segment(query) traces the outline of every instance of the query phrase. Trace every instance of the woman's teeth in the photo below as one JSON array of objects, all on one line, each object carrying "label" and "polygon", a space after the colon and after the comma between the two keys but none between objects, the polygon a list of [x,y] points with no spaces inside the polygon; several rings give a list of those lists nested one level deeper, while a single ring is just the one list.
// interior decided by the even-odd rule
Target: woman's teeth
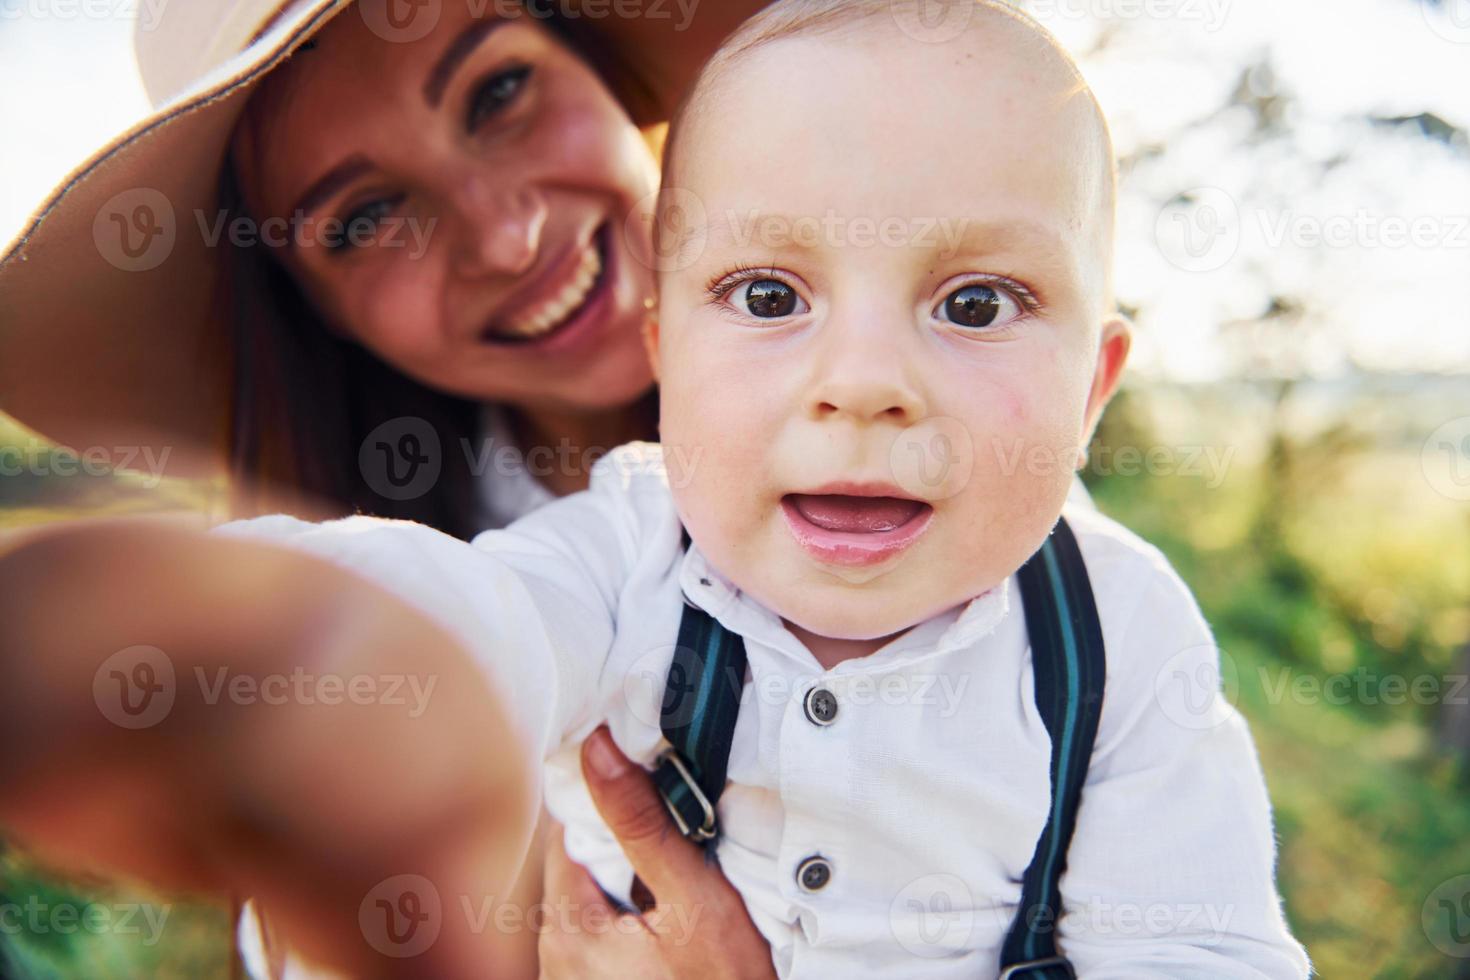
[{"label": "woman's teeth", "polygon": [[602,261],[595,243],[589,243],[573,276],[557,295],[543,304],[508,321],[498,333],[517,338],[533,338],[547,333],[559,326],[586,301],[602,270]]}]

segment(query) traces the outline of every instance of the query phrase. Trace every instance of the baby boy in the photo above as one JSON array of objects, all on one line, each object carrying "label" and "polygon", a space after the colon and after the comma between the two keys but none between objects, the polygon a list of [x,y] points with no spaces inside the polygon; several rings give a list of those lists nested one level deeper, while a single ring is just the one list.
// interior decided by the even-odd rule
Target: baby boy
[{"label": "baby boy", "polygon": [[1066,504],[1075,469],[1124,365],[1130,338],[1110,293],[1115,171],[1106,123],[1076,68],[1046,32],[1004,5],[861,0],[778,2],[741,28],[708,65],[671,129],[656,237],[661,290],[650,344],[661,386],[661,445],[624,446],[599,463],[590,488],[466,546],[423,527],[358,518],[316,526],[276,516],[229,526],[226,533],[267,538],[324,556],[384,584],[448,626],[483,663],[528,742],[546,757],[546,804],[568,827],[568,848],[614,897],[628,899],[633,873],[584,792],[574,746],[602,721],[627,755],[651,767],[666,748],[660,713],[686,607],[743,643],[747,667],[712,848],[770,946],[780,976],[994,977],[1051,804],[1052,738],[1040,715],[1017,571],[1064,518],[1085,558],[1106,651],[1106,691],[1061,885],[1055,944],[1084,978],[1306,977],[1308,960],[1286,928],[1274,884],[1274,843],[1265,786],[1245,722],[1220,702],[1201,714],[1176,679],[1217,669],[1218,652],[1190,594],[1157,551],[1095,512]]}]

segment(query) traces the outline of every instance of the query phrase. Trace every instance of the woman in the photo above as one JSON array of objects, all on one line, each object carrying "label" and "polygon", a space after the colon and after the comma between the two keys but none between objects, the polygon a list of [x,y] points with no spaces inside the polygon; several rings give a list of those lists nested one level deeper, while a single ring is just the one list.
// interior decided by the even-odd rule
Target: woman
[{"label": "woman", "polygon": [[[0,394],[6,412],[62,443],[109,452],[149,449],[169,476],[219,475],[314,500],[322,508],[425,517],[442,529],[471,534],[486,524],[466,483],[484,460],[454,441],[475,436],[482,408],[520,439],[521,448],[600,445],[651,434],[650,379],[639,336],[652,283],[636,209],[658,185],[650,124],[665,115],[704,54],[754,3],[721,4],[683,24],[652,17],[577,17],[506,3],[439,3],[218,0],[139,24],[140,71],[160,110],[68,179],[0,263]],[[422,417],[441,439],[443,478],[419,493],[375,484],[372,445],[362,446],[379,424],[402,417]],[[583,483],[581,453],[562,453],[574,462],[544,475],[541,488],[561,494]],[[565,296],[585,261],[596,278],[594,296]],[[596,300],[569,312],[555,307],[560,299]],[[597,54],[595,65],[572,52],[572,42]],[[518,507],[489,507],[504,522]]]},{"label": "woman", "polygon": [[[656,166],[642,135],[590,66],[565,46],[562,22],[531,17],[475,19],[466,7],[449,5],[429,34],[412,44],[385,43],[365,18],[343,17],[324,31],[315,48],[274,71],[250,100],[232,143],[230,163],[245,212],[264,221],[289,217],[323,230],[270,255],[258,281],[274,284],[265,294],[286,298],[288,316],[249,317],[277,328],[249,333],[255,362],[266,366],[238,381],[250,395],[232,449],[249,474],[276,477],[347,508],[414,516],[461,535],[510,520],[535,503],[585,486],[584,449],[651,435],[651,379],[640,335],[652,286],[643,236],[627,234],[627,219],[657,187]],[[487,462],[475,432],[482,417],[491,438],[511,435],[524,452],[569,443],[568,466],[543,468],[537,482],[498,488],[494,472],[481,481],[481,513],[472,512],[471,470]],[[394,418],[425,419],[430,426],[408,426],[439,442],[440,478],[424,493],[396,493],[389,478],[398,460]],[[606,75],[628,88],[627,72],[610,62]],[[307,378],[325,378],[328,390],[303,390]],[[334,242],[333,221],[349,232]]]},{"label": "woman", "polygon": [[[219,0],[169,8],[138,32],[139,67],[159,110],[68,179],[0,263],[0,408],[58,442],[110,456],[157,459],[168,476],[229,476],[241,507],[326,514],[362,511],[419,519],[461,536],[504,524],[557,495],[584,487],[594,451],[653,434],[652,384],[640,336],[651,286],[649,231],[638,211],[657,186],[652,123],[666,116],[707,51],[758,2],[721,3],[685,22],[671,16],[607,16],[606,6],[425,3]],[[723,883],[678,848],[652,847],[663,812],[635,771],[604,784],[611,824],[624,828],[650,873],[695,899]],[[550,936],[549,960],[577,976],[594,963],[611,975],[656,974],[659,951],[646,937],[607,931],[597,936]],[[739,915],[701,921],[706,965],[735,936],[760,939]],[[589,880],[561,858],[549,869],[559,893],[599,902]],[[526,460],[547,449],[563,464],[531,471],[495,451],[509,440]]]}]

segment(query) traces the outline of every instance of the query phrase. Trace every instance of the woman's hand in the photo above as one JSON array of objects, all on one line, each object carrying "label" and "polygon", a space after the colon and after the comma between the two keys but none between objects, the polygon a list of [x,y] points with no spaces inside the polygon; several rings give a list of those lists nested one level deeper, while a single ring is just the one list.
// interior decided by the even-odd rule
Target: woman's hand
[{"label": "woman's hand", "polygon": [[764,980],[775,977],[769,946],[751,921],[741,897],[700,849],[677,833],[647,773],[621,753],[604,727],[596,730],[582,746],[583,773],[602,818],[618,838],[640,881],[648,890],[641,915],[621,914],[610,905],[587,871],[566,857],[560,832],[554,829],[547,851],[545,899],[550,905],[569,900],[580,927],[563,932],[549,927],[540,937],[541,972],[546,980],[635,977],[714,980]]},{"label": "woman's hand", "polygon": [[[62,867],[121,872],[184,891],[255,895],[292,946],[355,977],[417,976],[478,977],[502,956],[494,930],[476,930],[458,911],[455,895],[500,894],[519,862],[535,811],[531,767],[479,668],[446,631],[391,594],[328,563],[277,548],[134,521],[46,530],[0,551],[0,821],[21,840]],[[384,884],[408,872],[434,883],[445,897],[441,928],[431,947],[410,959],[381,941],[373,900]],[[405,677],[423,681],[424,696],[409,708],[403,695]]]}]

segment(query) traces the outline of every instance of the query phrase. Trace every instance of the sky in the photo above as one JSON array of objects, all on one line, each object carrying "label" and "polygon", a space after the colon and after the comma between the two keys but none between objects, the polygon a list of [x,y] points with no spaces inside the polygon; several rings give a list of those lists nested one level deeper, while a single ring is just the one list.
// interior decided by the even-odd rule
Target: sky
[{"label": "sky", "polygon": [[0,134],[0,238],[8,242],[20,232],[30,211],[41,204],[48,192],[70,169],[147,112],[149,105],[132,53],[131,37],[138,0],[0,0]]},{"label": "sky", "polygon": [[[1290,373],[1332,378],[1354,370],[1470,373],[1470,147],[1425,139],[1416,127],[1369,122],[1430,112],[1463,131],[1470,127],[1470,0],[1155,0],[1029,0],[1022,4],[1074,51],[1106,114],[1123,167],[1119,202],[1116,289],[1120,303],[1136,314],[1135,372],[1176,382],[1207,381],[1244,374]],[[174,0],[0,0],[0,239],[11,240],[61,176],[149,108],[130,50],[133,21]],[[1244,105],[1222,111],[1245,78],[1245,89],[1275,124],[1264,132]],[[1275,298],[1279,316],[1261,325]]]},{"label": "sky", "polygon": [[[1251,359],[1268,362],[1264,368],[1330,376],[1353,367],[1398,371],[1470,371],[1470,148],[1425,140],[1413,127],[1373,125],[1367,117],[1394,118],[1429,111],[1463,130],[1470,127],[1470,0],[1450,0],[1437,8],[1411,0],[1200,0],[1038,0],[1029,6],[1075,52],[1108,117],[1120,156],[1160,147],[1123,174],[1119,205],[1117,287],[1120,301],[1140,309],[1134,367],[1179,380],[1204,379],[1248,369]],[[1266,63],[1274,69],[1251,80],[1262,94],[1283,99],[1280,134],[1261,139],[1247,110],[1219,113],[1249,66]],[[1297,303],[1293,327],[1270,331],[1220,325],[1259,317],[1276,295]]]}]

